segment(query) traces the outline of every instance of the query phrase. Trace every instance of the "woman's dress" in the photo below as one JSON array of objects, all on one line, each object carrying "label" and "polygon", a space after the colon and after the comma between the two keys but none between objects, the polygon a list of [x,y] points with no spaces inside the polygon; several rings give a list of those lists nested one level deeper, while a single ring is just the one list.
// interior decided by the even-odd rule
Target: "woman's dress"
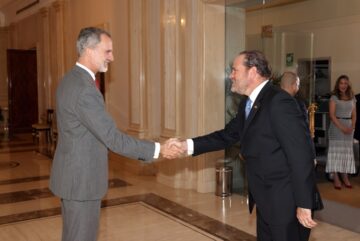
[{"label": "woman's dress", "polygon": [[[351,174],[356,172],[355,168],[355,164],[353,148],[353,133],[345,135],[342,131],[335,126],[331,120],[328,133],[329,141],[326,168],[326,172],[331,173],[329,172],[349,173]],[[344,100],[339,100],[337,96],[333,95],[332,94],[331,98],[335,103],[336,107],[335,114],[338,120],[345,126],[352,127],[352,123],[351,117],[352,111],[356,103],[354,99],[346,101]]]}]

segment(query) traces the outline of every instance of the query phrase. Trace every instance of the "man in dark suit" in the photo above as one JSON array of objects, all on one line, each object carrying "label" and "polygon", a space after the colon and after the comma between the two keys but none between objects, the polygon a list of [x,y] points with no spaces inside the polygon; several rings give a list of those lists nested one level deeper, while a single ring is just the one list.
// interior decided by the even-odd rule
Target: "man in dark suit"
[{"label": "man in dark suit", "polygon": [[249,193],[249,208],[251,212],[256,202],[257,214],[257,239],[263,241],[298,241],[308,240],[311,228],[315,227],[317,223],[312,218],[312,209],[315,209],[316,197],[318,198],[315,180],[312,148],[309,142],[309,133],[302,114],[297,106],[295,99],[286,92],[272,85],[269,81],[271,71],[267,61],[262,53],[258,51],[243,51],[234,60],[230,77],[232,81],[231,91],[247,96],[248,98],[240,103],[237,115],[223,129],[204,136],[193,138],[182,142],[183,150],[189,154],[196,155],[211,151],[223,149],[239,141],[241,155],[246,163]]},{"label": "man in dark suit", "polygon": [[[308,112],[307,108],[303,100],[296,96],[299,90],[300,86],[300,80],[297,74],[294,73],[289,71],[285,71],[287,72],[284,72],[282,76],[281,75],[280,87],[287,92],[293,97],[294,97],[302,114],[307,126],[309,128],[309,123]],[[308,129],[309,133],[309,141],[312,147],[314,159],[315,161],[316,155],[315,146],[310,133],[310,129],[308,128]]]},{"label": "man in dark suit", "polygon": [[286,72],[285,71],[281,77],[280,86],[280,87],[287,92],[293,97],[295,98],[302,113],[303,113],[304,119],[307,123],[308,125],[308,115],[306,106],[304,102],[298,98],[296,98],[296,94],[298,93],[300,85],[300,80],[298,76],[295,73],[287,71]]},{"label": "man in dark suit", "polygon": [[130,137],[117,129],[116,124],[106,111],[102,95],[95,85],[95,73],[100,72],[107,72],[108,64],[113,61],[112,42],[110,34],[100,29],[91,27],[82,29],[79,34],[77,42],[78,59],[76,64],[64,77],[57,88],[56,97],[56,105],[58,134],[58,142],[51,170],[50,187],[53,193],[61,198],[61,203],[63,222],[62,241],[95,241],[97,237],[100,213],[101,200],[107,191],[108,183],[108,149],[130,158],[148,161],[158,157],[160,152],[165,158],[174,158],[179,152],[173,144],[171,139],[163,144],[155,143]]}]

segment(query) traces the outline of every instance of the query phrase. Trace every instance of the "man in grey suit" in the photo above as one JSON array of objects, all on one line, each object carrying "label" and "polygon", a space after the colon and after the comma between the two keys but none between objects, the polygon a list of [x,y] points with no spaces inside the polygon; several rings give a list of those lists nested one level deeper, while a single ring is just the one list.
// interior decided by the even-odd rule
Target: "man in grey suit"
[{"label": "man in grey suit", "polygon": [[148,161],[157,158],[160,154],[166,158],[174,158],[179,151],[171,138],[163,144],[135,139],[119,131],[110,115],[106,112],[102,95],[95,85],[95,73],[100,72],[107,72],[108,64],[113,61],[112,42],[110,34],[101,29],[91,27],[80,30],[77,42],[78,59],[76,65],[66,74],[57,88],[56,97],[57,124],[59,137],[51,171],[50,188],[54,194],[61,198],[61,203],[63,222],[62,241],[96,241],[99,223],[101,200],[107,191],[108,185],[108,148],[114,152],[130,158]]}]

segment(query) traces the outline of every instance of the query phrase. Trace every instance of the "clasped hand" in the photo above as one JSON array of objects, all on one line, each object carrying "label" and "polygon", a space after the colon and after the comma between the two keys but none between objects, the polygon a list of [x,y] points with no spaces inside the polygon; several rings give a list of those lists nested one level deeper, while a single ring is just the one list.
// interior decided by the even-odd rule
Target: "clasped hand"
[{"label": "clasped hand", "polygon": [[179,158],[187,155],[187,145],[186,141],[182,141],[176,138],[171,138],[161,144],[160,154],[165,158],[170,159]]}]

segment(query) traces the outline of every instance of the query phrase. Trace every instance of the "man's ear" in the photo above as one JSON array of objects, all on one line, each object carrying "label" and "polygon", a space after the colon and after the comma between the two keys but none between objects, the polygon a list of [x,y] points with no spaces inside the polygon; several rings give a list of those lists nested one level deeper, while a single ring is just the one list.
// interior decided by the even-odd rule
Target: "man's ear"
[{"label": "man's ear", "polygon": [[250,77],[254,78],[256,76],[257,72],[257,68],[254,66],[250,68],[249,71]]},{"label": "man's ear", "polygon": [[90,55],[93,51],[93,49],[91,48],[86,48],[85,50],[85,54],[88,55]]}]

